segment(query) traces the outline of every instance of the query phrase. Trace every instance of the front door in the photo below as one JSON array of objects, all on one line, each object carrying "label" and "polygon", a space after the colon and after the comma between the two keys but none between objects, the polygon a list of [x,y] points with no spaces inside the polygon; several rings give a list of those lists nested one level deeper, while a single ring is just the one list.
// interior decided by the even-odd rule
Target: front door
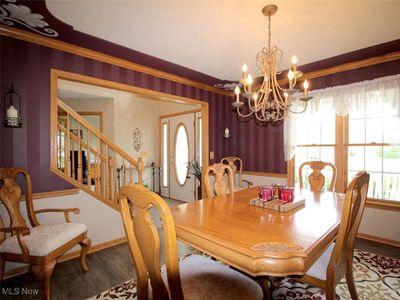
[{"label": "front door", "polygon": [[187,202],[195,200],[195,176],[188,174],[187,164],[196,158],[196,112],[191,112],[174,116],[162,118],[161,123],[161,195],[170,198]]}]

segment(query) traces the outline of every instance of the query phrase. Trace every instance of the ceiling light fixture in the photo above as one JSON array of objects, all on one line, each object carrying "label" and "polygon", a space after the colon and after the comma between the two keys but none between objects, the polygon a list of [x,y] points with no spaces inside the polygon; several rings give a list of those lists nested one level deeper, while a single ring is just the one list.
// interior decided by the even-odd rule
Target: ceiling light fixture
[{"label": "ceiling light fixture", "polygon": [[[282,120],[287,116],[288,112],[297,113],[301,113],[306,110],[308,101],[313,98],[308,95],[309,82],[304,79],[304,90],[302,94],[299,98],[305,103],[303,109],[299,111],[295,111],[291,109],[293,101],[298,95],[299,89],[295,88],[297,81],[303,74],[301,71],[297,70],[297,60],[296,56],[292,56],[292,65],[288,73],[288,81],[289,85],[286,89],[281,87],[278,82],[277,75],[281,74],[280,65],[280,61],[283,54],[282,50],[275,46],[271,47],[271,16],[275,14],[278,8],[276,5],[267,5],[262,9],[262,13],[268,17],[268,46],[263,48],[258,54],[256,62],[263,78],[263,82],[257,91],[252,90],[254,81],[252,75],[248,72],[248,68],[245,63],[242,68],[242,78],[235,89],[236,100],[231,104],[236,107],[239,115],[243,117],[247,117],[254,114],[257,120],[265,122]],[[240,101],[240,95],[247,99],[249,109],[247,113],[241,113],[240,108],[244,103]]]}]

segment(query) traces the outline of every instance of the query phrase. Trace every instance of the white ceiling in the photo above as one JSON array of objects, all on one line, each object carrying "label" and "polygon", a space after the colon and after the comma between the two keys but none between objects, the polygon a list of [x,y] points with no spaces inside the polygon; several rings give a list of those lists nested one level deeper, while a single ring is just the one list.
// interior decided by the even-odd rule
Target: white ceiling
[{"label": "white ceiling", "polygon": [[[261,13],[261,9],[270,2],[262,1],[168,1],[100,0],[75,1],[71,0],[47,0],[48,9],[58,18],[74,27],[75,29],[198,71],[221,79],[236,80],[241,76],[241,66],[245,61],[251,69],[255,74],[255,58],[258,51],[267,44],[267,18]],[[400,38],[400,1],[277,1],[270,1],[278,6],[278,13],[272,17],[272,43],[283,50],[282,70],[287,68],[292,54],[296,54],[299,60],[299,65],[316,61],[359,49],[394,40]]]}]

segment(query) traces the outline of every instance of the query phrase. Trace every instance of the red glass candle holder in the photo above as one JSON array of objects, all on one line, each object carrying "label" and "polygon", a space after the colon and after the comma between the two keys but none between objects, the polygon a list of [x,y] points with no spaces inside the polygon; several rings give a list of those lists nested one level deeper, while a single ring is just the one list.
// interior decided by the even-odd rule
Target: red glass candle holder
[{"label": "red glass candle holder", "polygon": [[282,185],[278,184],[274,184],[272,185],[273,193],[273,198],[279,198],[280,200],[280,192],[283,187]]},{"label": "red glass candle holder", "polygon": [[289,202],[293,201],[295,197],[295,193],[294,188],[290,187],[286,187],[288,188],[281,188],[280,191],[280,200],[284,201],[285,202]]},{"label": "red glass candle holder", "polygon": [[264,201],[268,201],[272,200],[273,196],[273,189],[271,187],[263,186],[259,188],[259,196],[260,200]]}]

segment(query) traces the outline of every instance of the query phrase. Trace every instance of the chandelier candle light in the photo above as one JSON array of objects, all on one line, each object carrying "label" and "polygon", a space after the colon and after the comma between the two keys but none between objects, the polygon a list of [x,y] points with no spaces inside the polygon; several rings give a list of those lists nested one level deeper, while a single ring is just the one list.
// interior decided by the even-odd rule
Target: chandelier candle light
[{"label": "chandelier candle light", "polygon": [[[258,69],[260,70],[263,81],[260,87],[257,91],[252,90],[252,85],[254,81],[252,76],[248,71],[248,67],[245,63],[242,68],[242,78],[235,89],[236,100],[231,104],[236,107],[239,115],[243,117],[247,117],[254,114],[257,120],[266,122],[273,121],[273,122],[282,120],[287,116],[288,112],[295,113],[302,113],[306,110],[308,101],[312,99],[308,94],[309,84],[307,80],[304,80],[304,92],[299,96],[299,89],[295,88],[297,81],[303,74],[301,71],[297,70],[297,59],[294,55],[291,61],[292,65],[288,73],[288,88],[283,88],[278,84],[277,76],[283,72],[279,69],[280,61],[283,54],[282,50],[275,46],[271,47],[271,16],[275,14],[278,8],[276,5],[267,5],[262,9],[262,13],[268,17],[268,46],[263,48],[258,54],[256,61]],[[291,109],[293,101],[297,97],[305,103],[304,108],[300,111],[295,111]],[[240,95],[248,100],[249,112],[246,114],[241,114],[240,107],[245,103],[240,101]]]}]

